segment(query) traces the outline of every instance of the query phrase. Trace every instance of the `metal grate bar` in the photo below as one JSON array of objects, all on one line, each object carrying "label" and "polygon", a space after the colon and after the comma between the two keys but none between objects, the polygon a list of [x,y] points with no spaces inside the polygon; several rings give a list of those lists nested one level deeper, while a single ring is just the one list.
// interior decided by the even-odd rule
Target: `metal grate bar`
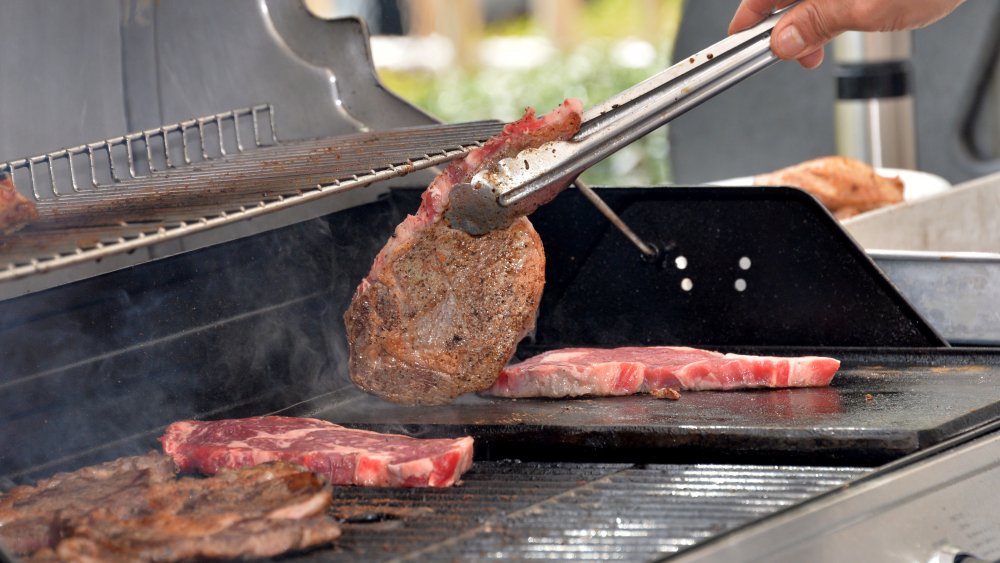
[{"label": "metal grate bar", "polygon": [[[42,202],[80,191],[81,187],[76,178],[78,160],[86,159],[90,187],[96,187],[108,184],[116,184],[147,177],[156,171],[175,167],[171,153],[169,136],[177,136],[186,164],[194,162],[189,157],[191,142],[187,134],[188,130],[197,132],[202,160],[206,161],[227,155],[226,140],[231,134],[236,140],[234,150],[239,154],[245,150],[239,140],[239,128],[253,128],[256,148],[278,144],[273,122],[273,108],[267,104],[225,112],[91,143],[63,149],[42,155],[0,163],[0,173],[7,173],[16,179],[25,177],[30,184],[24,192],[32,194],[36,201]],[[71,190],[60,190],[60,182],[54,170],[61,164],[66,168],[64,179]],[[35,175],[35,166],[43,162],[48,164],[49,176],[44,180]],[[262,133],[261,116],[267,116],[267,127]],[[208,124],[215,124],[215,134],[207,134]],[[145,166],[145,172],[138,167],[137,162]]]},{"label": "metal grate bar", "polygon": [[[449,489],[380,489],[341,487],[336,489],[334,514],[345,521],[345,533],[336,545],[338,558],[371,561],[477,561],[495,559],[576,559],[650,561],[686,549],[720,533],[755,520],[839,486],[868,470],[851,468],[678,465],[637,466],[617,464],[568,464],[480,462],[464,477],[462,485]],[[319,561],[329,557],[328,550],[298,556],[295,561]]]},{"label": "metal grate bar", "polygon": [[[38,202],[39,219],[0,243],[0,282],[89,262],[279,210],[439,164],[460,156],[500,130],[503,124],[491,122],[423,127],[278,144],[272,107],[256,106],[172,125],[0,165],[0,171],[11,171],[16,187],[27,181]],[[253,151],[246,151],[241,140],[252,130],[254,141]],[[50,163],[43,174],[36,171],[40,162]]]}]

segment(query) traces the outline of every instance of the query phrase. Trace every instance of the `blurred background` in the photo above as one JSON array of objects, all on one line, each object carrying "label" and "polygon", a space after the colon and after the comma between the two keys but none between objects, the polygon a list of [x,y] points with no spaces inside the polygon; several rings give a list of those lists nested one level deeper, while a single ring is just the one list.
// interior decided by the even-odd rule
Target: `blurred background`
[{"label": "blurred background", "polygon": [[[883,39],[845,36],[828,49],[828,62],[816,71],[806,72],[793,65],[780,65],[672,123],[669,132],[660,131],[623,150],[583,175],[593,184],[636,186],[669,183],[696,183],[748,176],[829,154],[843,154],[880,166],[918,169],[935,173],[955,183],[1000,170],[1000,14],[993,0],[971,0],[949,18],[925,30]],[[309,11],[322,18],[357,16],[368,22],[375,66],[384,85],[441,121],[454,122],[493,118],[508,121],[519,117],[527,105],[543,113],[570,95],[590,106],[670,65],[673,51],[694,52],[722,38],[737,1],[648,0],[304,0]],[[880,102],[844,102],[838,98],[837,81],[846,65],[881,63],[885,59],[902,61],[911,85],[905,99]]]},{"label": "blurred background", "polygon": [[[458,122],[485,119],[516,120],[529,105],[544,113],[568,97],[580,98],[587,108],[668,66],[682,12],[683,0],[306,0],[306,5],[315,16],[330,18],[352,15],[365,19],[372,35],[372,54],[379,76],[386,86],[410,102],[444,122]],[[650,135],[587,172],[583,178],[595,184],[648,185],[671,181],[667,135],[662,131]]]}]

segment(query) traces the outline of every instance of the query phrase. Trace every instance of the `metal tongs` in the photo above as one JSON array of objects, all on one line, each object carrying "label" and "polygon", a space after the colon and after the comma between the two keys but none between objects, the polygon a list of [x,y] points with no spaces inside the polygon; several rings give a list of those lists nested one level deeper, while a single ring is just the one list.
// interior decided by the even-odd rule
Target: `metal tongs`
[{"label": "metal tongs", "polygon": [[[470,182],[456,185],[452,191],[446,217],[452,227],[477,235],[508,226],[517,217],[529,214],[552,199],[586,169],[728,88],[777,62],[777,58],[770,48],[770,37],[774,26],[791,4],[750,29],[734,34],[586,111],[579,132],[569,140],[549,142],[540,147],[527,149],[475,174]],[[641,242],[618,218],[616,225],[646,253]],[[602,203],[592,191],[578,183],[590,200],[600,207]],[[617,218],[606,205],[600,210],[614,222]]]}]

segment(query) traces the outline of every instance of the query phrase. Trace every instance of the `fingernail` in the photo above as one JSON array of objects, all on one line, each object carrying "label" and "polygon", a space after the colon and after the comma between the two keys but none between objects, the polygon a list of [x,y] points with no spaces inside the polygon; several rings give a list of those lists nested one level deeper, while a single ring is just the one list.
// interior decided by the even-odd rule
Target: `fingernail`
[{"label": "fingernail", "polygon": [[794,58],[800,55],[806,49],[806,44],[799,30],[794,25],[790,25],[781,31],[777,38],[775,46],[777,56],[785,58]]}]

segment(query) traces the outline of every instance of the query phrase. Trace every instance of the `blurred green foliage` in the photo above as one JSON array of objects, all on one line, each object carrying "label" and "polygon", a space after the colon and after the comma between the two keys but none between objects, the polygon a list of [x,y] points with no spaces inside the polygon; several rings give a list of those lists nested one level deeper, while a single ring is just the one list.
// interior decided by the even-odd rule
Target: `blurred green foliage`
[{"label": "blurred green foliage", "polygon": [[[657,22],[644,21],[643,7],[651,3],[632,0],[593,0],[585,4],[581,25],[581,42],[566,52],[556,52],[550,60],[538,67],[521,69],[473,68],[453,68],[441,73],[380,71],[380,76],[387,87],[444,122],[458,122],[485,119],[514,120],[521,116],[525,107],[532,106],[542,113],[561,103],[565,97],[580,98],[586,107],[596,104],[668,66],[680,11],[681,0],[655,0]],[[582,175],[590,184],[629,186],[662,184],[670,180],[666,131],[661,129],[632,145],[621,150]],[[631,68],[615,63],[614,47],[622,39],[638,35],[640,30],[652,38],[655,56],[649,65],[639,68]],[[540,35],[537,26],[527,18],[520,18],[487,28],[487,36],[510,35]]]}]

